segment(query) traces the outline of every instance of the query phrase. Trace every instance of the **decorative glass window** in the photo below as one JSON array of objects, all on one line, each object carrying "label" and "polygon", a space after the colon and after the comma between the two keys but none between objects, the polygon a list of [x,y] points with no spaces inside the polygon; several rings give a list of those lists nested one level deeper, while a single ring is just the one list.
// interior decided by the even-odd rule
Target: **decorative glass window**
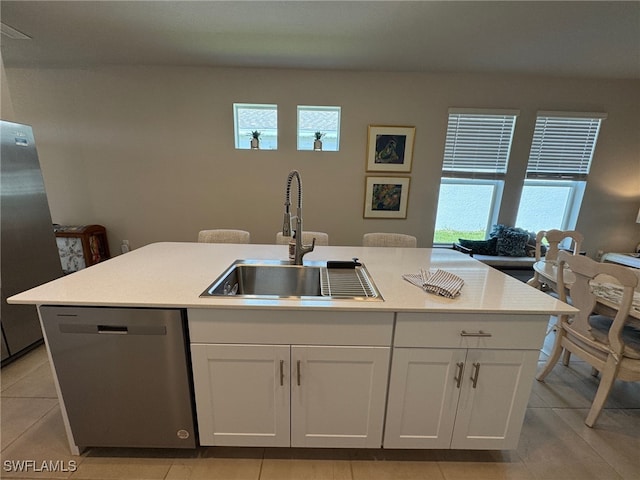
[{"label": "decorative glass window", "polygon": [[233,103],[234,115],[234,123],[235,149],[257,149],[252,144],[253,132],[258,132],[259,145],[258,149],[276,150],[278,146],[278,136],[277,105],[267,104],[247,104]]},{"label": "decorative glass window", "polygon": [[[597,113],[549,112],[538,112],[527,169],[527,177],[524,183],[517,219],[517,225],[532,231],[553,229],[570,230],[575,228],[602,120],[606,118],[606,114]],[[544,205],[554,205],[553,209],[545,208]]]},{"label": "decorative glass window", "polygon": [[443,162],[443,169],[433,243],[440,244],[455,242],[458,238],[475,239],[485,239],[492,225],[497,221],[516,119],[519,112],[511,110],[488,110],[450,109]]},{"label": "decorative glass window", "polygon": [[[341,107],[331,106],[297,106],[297,121],[298,125],[297,142],[297,150],[310,150],[339,151],[340,125]],[[316,134],[318,134],[322,143],[321,148],[316,144],[314,149],[314,141],[317,139]]]}]

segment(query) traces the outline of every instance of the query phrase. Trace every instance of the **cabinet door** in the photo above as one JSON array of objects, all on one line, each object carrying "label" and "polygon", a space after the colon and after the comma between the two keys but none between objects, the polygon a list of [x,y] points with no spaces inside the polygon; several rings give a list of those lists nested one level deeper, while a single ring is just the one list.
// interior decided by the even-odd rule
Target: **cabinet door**
[{"label": "cabinet door", "polygon": [[465,365],[466,349],[395,348],[394,352],[390,380],[384,446],[388,448],[450,448],[451,438]]},{"label": "cabinet door", "polygon": [[201,445],[260,446],[289,446],[290,392],[289,373],[290,347],[270,345],[241,345],[191,344],[195,396]]},{"label": "cabinet door", "polygon": [[534,350],[468,350],[463,382],[451,447],[455,449],[507,449],[516,448],[537,364],[539,352]]},{"label": "cabinet door", "polygon": [[291,408],[292,447],[354,447],[381,448],[390,349],[386,347],[355,347],[293,346],[291,368],[292,395]]}]

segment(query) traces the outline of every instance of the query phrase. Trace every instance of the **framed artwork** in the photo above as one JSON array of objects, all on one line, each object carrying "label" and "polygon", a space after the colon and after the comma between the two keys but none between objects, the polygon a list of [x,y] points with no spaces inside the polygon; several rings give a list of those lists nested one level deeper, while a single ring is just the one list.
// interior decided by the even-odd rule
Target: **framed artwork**
[{"label": "framed artwork", "polygon": [[373,218],[404,219],[407,215],[407,211],[410,177],[394,177],[366,176],[365,181],[364,218]]},{"label": "framed artwork", "polygon": [[367,171],[403,172],[407,173],[411,171],[413,151],[415,135],[415,127],[377,126],[368,126],[368,133],[367,160]]}]

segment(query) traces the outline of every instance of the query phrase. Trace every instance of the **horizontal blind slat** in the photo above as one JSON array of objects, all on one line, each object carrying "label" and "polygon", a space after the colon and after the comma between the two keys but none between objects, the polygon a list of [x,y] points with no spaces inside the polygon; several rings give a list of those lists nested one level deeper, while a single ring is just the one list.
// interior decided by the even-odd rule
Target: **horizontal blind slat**
[{"label": "horizontal blind slat", "polygon": [[536,122],[526,174],[552,173],[570,175],[587,175],[589,171],[602,118],[581,118],[572,116],[566,117],[538,116]]},{"label": "horizontal blind slat", "polygon": [[515,122],[516,115],[504,114],[471,113],[449,113],[448,126],[445,142],[445,149],[443,165],[443,170],[447,171],[491,173],[505,173],[507,166]]}]

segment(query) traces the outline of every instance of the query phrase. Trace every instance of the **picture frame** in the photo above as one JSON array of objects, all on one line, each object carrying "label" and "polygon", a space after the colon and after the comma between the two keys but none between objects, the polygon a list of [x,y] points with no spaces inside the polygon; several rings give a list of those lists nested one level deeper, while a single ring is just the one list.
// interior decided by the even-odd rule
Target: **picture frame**
[{"label": "picture frame", "polygon": [[407,217],[408,198],[409,194],[410,177],[367,176],[365,179],[364,218],[403,219]]},{"label": "picture frame", "polygon": [[415,137],[415,127],[407,126],[377,126],[369,125],[368,130],[367,157],[367,171],[400,172],[407,173],[411,172]]}]

